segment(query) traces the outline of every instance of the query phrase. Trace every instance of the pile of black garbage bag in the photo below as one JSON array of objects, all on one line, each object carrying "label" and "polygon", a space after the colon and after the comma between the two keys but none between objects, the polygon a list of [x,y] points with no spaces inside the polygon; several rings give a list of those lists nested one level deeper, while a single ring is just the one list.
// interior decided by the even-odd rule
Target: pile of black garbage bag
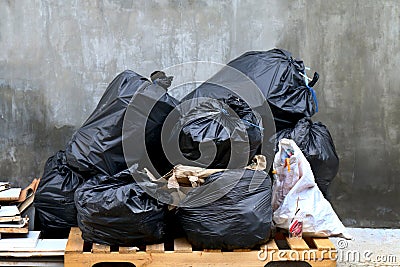
[{"label": "pile of black garbage bag", "polygon": [[[172,97],[167,90],[173,78],[156,71],[150,80],[132,71],[127,70],[118,75],[109,85],[97,106],[84,124],[75,132],[63,151],[59,151],[46,162],[45,169],[35,197],[36,218],[37,226],[45,238],[67,238],[70,227],[79,226],[85,241],[103,244],[125,246],[159,243],[179,235],[185,235],[195,248],[218,248],[223,249],[252,248],[270,239],[272,218],[271,199],[271,180],[267,171],[244,169],[258,153],[265,155],[272,164],[274,144],[282,138],[291,138],[297,143],[310,162],[318,184],[325,193],[338,168],[338,160],[332,139],[326,127],[320,123],[312,123],[310,118],[318,109],[315,93],[312,87],[318,79],[317,73],[309,84],[303,62],[293,58],[289,52],[277,48],[269,51],[249,52],[233,60],[224,68],[180,101]],[[146,190],[166,186],[161,177],[178,164],[209,168],[227,169],[206,178],[204,184],[189,191],[181,203],[194,203],[200,194],[215,194],[207,189],[214,184],[223,184],[230,190],[211,203],[196,205],[181,205],[172,209],[170,204]],[[124,149],[130,140],[133,152],[128,155]],[[258,93],[249,92],[249,86],[257,87]],[[275,124],[278,131],[275,135]]]}]

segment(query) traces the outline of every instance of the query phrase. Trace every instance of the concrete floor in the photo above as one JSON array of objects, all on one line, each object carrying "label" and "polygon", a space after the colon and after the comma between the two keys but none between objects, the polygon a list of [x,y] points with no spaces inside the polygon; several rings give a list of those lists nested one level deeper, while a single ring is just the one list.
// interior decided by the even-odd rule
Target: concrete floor
[{"label": "concrete floor", "polygon": [[[381,229],[359,228],[347,228],[348,232],[352,237],[352,240],[348,240],[341,238],[330,238],[337,250],[337,266],[341,267],[360,266],[380,266],[378,267],[388,266],[392,267],[396,266],[400,267],[400,229]],[[27,265],[27,258],[22,261],[17,259],[9,259],[6,263],[0,259],[0,266],[58,266],[63,267],[62,257],[52,262],[42,258],[40,262],[35,262],[31,261]]]},{"label": "concrete floor", "polygon": [[341,267],[358,266],[400,266],[400,229],[381,229],[359,228],[347,228],[349,233],[354,238],[351,240],[346,240],[342,238],[330,238],[335,245],[338,252],[337,266]]}]

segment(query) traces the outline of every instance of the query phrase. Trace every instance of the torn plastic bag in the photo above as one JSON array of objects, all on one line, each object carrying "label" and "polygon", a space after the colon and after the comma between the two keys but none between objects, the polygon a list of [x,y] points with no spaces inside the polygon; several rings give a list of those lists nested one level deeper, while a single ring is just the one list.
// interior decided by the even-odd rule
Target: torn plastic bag
[{"label": "torn plastic bag", "polygon": [[166,207],[145,193],[139,185],[134,180],[128,169],[113,176],[98,175],[86,181],[75,191],[75,201],[78,213],[78,225],[82,232],[82,238],[86,241],[109,245],[126,246],[149,244],[162,242],[165,234],[165,226],[164,217],[166,213]]},{"label": "torn plastic bag", "polygon": [[[308,84],[303,75],[305,75],[305,67],[302,60],[294,59],[290,52],[280,49],[273,49],[268,51],[250,51],[229,62],[228,66],[232,67],[240,71],[250,78],[260,89],[269,104],[275,120],[276,128],[278,131],[285,128],[293,127],[299,119],[306,117],[310,117],[319,109],[315,92]],[[311,83],[315,84],[317,78]],[[318,77],[316,73],[314,77]]]},{"label": "torn plastic bag", "polygon": [[332,138],[327,127],[320,122],[313,123],[310,118],[302,118],[296,125],[294,129],[285,129],[277,133],[275,142],[279,142],[282,138],[286,138],[294,140],[311,165],[315,180],[324,197],[327,197],[328,188],[333,179],[337,174],[339,166],[339,161]]},{"label": "torn plastic bag", "polygon": [[90,176],[99,173],[111,175],[115,174],[127,168],[123,154],[122,143],[122,125],[126,109],[132,97],[139,88],[150,85],[150,81],[133,71],[127,70],[120,74],[110,83],[97,106],[86,121],[74,134],[66,147],[66,152],[68,165],[76,171],[86,176]]},{"label": "torn plastic bag", "polygon": [[[280,190],[284,189],[287,193],[283,195],[283,200],[273,214],[273,219],[275,226],[288,230],[291,220],[295,215],[297,208],[304,214],[303,221],[303,234],[307,236],[342,236],[346,238],[350,238],[345,228],[328,201],[323,196],[315,182],[312,170],[309,163],[299,148],[293,140],[284,138],[279,143],[279,150],[275,157],[274,164],[274,169],[276,166],[276,171],[272,195],[278,195]],[[290,172],[293,165],[297,165],[299,178],[292,180],[297,180],[294,184],[292,183],[286,188],[279,185],[278,181],[282,181],[286,176],[285,172]],[[282,159],[286,159],[288,155],[287,151],[289,151],[290,165],[282,169],[278,167],[282,165]]]},{"label": "torn plastic bag", "polygon": [[60,151],[48,159],[45,165],[44,172],[36,192],[35,194],[34,203],[37,220],[35,222],[39,227],[42,232],[42,237],[47,238],[67,238],[70,230],[70,227],[77,226],[77,215],[74,200],[74,193],[78,186],[82,183],[83,179],[66,165],[65,151]]},{"label": "torn plastic bag", "polygon": [[[250,110],[242,109],[240,114],[235,113],[228,105],[212,98],[202,102],[190,102],[196,104],[180,109],[181,117],[178,124],[172,129],[169,143],[171,147],[170,151],[173,151],[173,142],[179,139],[179,147],[180,151],[171,153],[172,161],[177,164],[182,163],[186,165],[195,166],[206,168],[241,168],[246,166],[256,154],[262,143],[263,134],[262,129],[261,119],[252,114]],[[190,163],[183,162],[179,157],[182,154],[185,160],[190,160]]]},{"label": "torn plastic bag", "polygon": [[[272,216],[271,199],[271,181],[268,175],[264,171],[260,171],[237,169],[213,174],[207,178],[205,184],[191,190],[182,204],[178,209],[177,214],[186,233],[189,241],[196,249],[228,249],[251,248],[264,243],[270,238]],[[211,197],[220,190],[225,190],[225,186],[232,188],[216,201],[207,201],[207,194]],[[193,205],[200,201],[207,203],[201,206]],[[208,189],[207,185],[210,185],[212,190]],[[219,182],[219,186],[213,186]]]}]

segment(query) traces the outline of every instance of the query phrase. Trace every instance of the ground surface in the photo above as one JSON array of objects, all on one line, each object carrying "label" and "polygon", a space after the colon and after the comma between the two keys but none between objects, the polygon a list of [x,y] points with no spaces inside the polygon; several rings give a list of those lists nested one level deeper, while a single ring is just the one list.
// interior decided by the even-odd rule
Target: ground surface
[{"label": "ground surface", "polygon": [[331,239],[338,251],[338,255],[337,266],[343,267],[356,266],[400,266],[400,229],[381,229],[359,228],[347,228],[349,233],[353,236],[353,240],[347,240],[340,238],[331,238]]}]

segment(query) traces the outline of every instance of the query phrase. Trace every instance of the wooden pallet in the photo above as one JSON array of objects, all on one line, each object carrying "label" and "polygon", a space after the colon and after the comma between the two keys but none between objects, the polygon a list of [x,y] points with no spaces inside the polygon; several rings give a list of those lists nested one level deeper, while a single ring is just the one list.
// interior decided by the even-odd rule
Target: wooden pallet
[{"label": "wooden pallet", "polygon": [[181,238],[173,240],[173,249],[167,244],[162,244],[148,245],[142,248],[132,247],[112,247],[104,245],[87,243],[82,240],[80,228],[72,228],[69,237],[66,248],[64,259],[64,267],[81,266],[92,266],[98,263],[119,263],[124,262],[133,264],[137,267],[142,266],[174,266],[172,267],[184,266],[265,266],[272,261],[285,261],[298,259],[306,261],[312,266],[336,266],[336,262],[334,259],[336,252],[334,245],[328,238],[316,238],[290,239],[286,237],[281,233],[277,233],[275,238],[262,246],[260,250],[250,250],[246,249],[229,251],[213,250],[209,250],[195,251],[185,238]]}]

